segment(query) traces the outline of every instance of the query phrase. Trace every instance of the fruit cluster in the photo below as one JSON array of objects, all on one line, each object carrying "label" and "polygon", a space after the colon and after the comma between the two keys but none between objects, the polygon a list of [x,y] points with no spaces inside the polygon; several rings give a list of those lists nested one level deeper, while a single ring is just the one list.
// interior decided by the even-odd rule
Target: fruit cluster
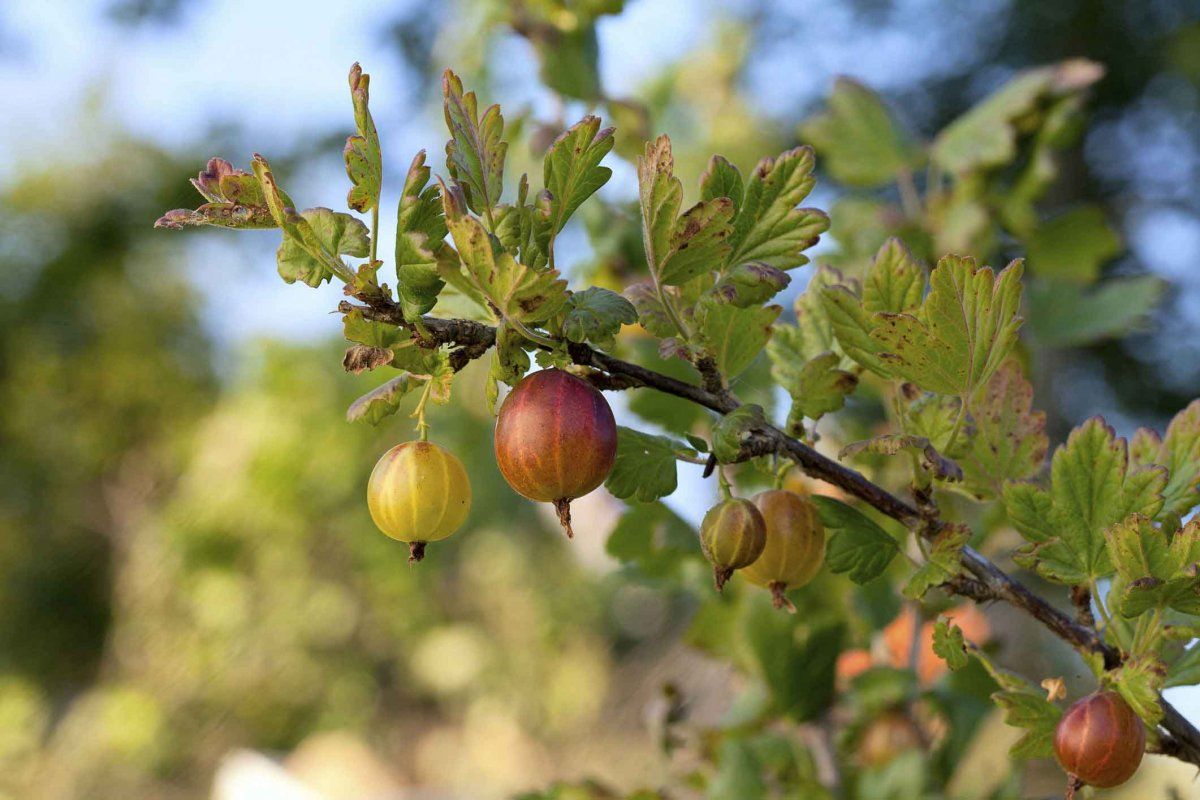
[{"label": "fruit cluster", "polygon": [[[495,431],[495,457],[501,473],[513,489],[530,500],[552,503],[568,536],[572,536],[570,502],[598,488],[610,473],[616,456],[617,432],[613,412],[599,391],[585,381],[560,369],[546,369],[527,376],[508,394],[499,411]],[[814,577],[824,560],[825,534],[814,504],[801,494],[777,488],[760,493],[750,500],[727,497],[707,512],[700,529],[701,550],[712,565],[718,590],[739,569],[747,580],[770,591],[776,607],[794,611],[785,591],[805,584]],[[422,440],[393,446],[376,464],[368,485],[368,506],[376,525],[390,537],[410,544],[410,560],[420,561],[427,543],[446,539],[463,524],[470,510],[471,486],[460,459],[439,446]]]}]

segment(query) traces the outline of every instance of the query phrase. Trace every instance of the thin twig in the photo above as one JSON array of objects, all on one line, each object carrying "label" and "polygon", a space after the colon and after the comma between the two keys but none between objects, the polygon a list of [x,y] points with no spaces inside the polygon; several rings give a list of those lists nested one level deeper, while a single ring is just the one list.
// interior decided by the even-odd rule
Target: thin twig
[{"label": "thin twig", "polygon": [[[969,580],[948,584],[970,598],[1002,601],[1027,613],[1062,640],[1081,652],[1101,655],[1107,670],[1117,668],[1123,660],[1119,651],[1105,643],[1097,631],[1056,608],[970,546],[961,551],[961,562]],[[791,458],[805,473],[835,486],[921,534],[932,537],[949,523],[925,518],[918,508],[879,486],[860,473],[825,456],[772,425],[765,424],[747,439],[737,460],[775,453]],[[610,375],[690,401],[724,416],[741,405],[728,390],[719,394],[614,357],[583,344],[569,344],[567,352],[576,364],[602,370]],[[1162,752],[1200,767],[1200,732],[1167,701],[1159,699],[1164,713],[1160,734]],[[495,329],[488,325],[467,320],[453,320],[425,317],[422,322],[430,334],[429,346],[449,344],[484,350],[495,342]],[[373,303],[365,308],[345,302],[339,307],[343,312],[359,307],[367,318],[412,328],[391,300],[361,300]]]}]

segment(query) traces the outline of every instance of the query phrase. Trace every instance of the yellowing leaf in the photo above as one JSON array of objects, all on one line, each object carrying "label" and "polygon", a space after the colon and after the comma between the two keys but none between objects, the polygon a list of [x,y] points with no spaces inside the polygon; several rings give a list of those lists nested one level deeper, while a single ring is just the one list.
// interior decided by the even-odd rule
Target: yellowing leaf
[{"label": "yellowing leaf", "polygon": [[382,159],[377,131],[369,110],[369,76],[363,73],[359,64],[355,63],[351,69],[349,79],[358,134],[348,137],[343,154],[348,176],[354,185],[348,193],[347,205],[358,212],[365,212],[378,206],[382,179]]},{"label": "yellowing leaf", "polygon": [[448,226],[468,278],[504,319],[533,323],[545,321],[560,311],[566,300],[566,282],[559,279],[557,270],[538,270],[519,263],[490,236],[479,221],[473,217],[464,215],[455,219],[448,219]]},{"label": "yellowing leaf", "polygon": [[884,312],[875,315],[876,326],[869,335],[881,348],[879,357],[891,371],[927,390],[941,394],[967,396],[988,380],[1013,348],[1021,321],[1019,316],[1021,263],[1013,262],[996,276],[990,268],[976,268],[974,260],[948,256],[941,260],[931,275],[931,290],[918,314]]},{"label": "yellowing leaf", "polygon": [[1044,413],[1032,410],[1033,389],[1022,373],[1019,363],[1011,359],[999,368],[970,405],[975,430],[968,440],[965,453],[957,458],[965,474],[963,488],[979,499],[997,497],[1006,481],[1030,478],[1040,469],[1048,450]]}]

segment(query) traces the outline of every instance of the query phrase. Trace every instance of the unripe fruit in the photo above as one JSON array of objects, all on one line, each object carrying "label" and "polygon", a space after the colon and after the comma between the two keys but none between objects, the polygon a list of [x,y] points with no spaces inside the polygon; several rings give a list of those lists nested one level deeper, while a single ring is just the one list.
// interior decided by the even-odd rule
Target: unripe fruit
[{"label": "unripe fruit", "polygon": [[532,500],[553,503],[569,538],[573,534],[570,523],[570,501],[587,494],[602,484],[611,471],[616,454],[617,432],[612,411],[599,391],[583,380],[559,369],[547,369],[528,376],[518,383],[506,398],[499,411],[495,433],[495,455],[501,473],[515,491]]},{"label": "unripe fruit", "polygon": [[754,584],[767,588],[771,591],[775,607],[796,611],[784,594],[789,589],[804,585],[814,577],[822,565],[825,551],[825,533],[815,506],[809,499],[785,490],[769,490],[758,494],[751,500],[763,516],[766,527],[766,543],[763,553],[749,566],[741,570],[741,574]]},{"label": "unripe fruit", "polygon": [[1125,700],[1115,691],[1100,691],[1080,699],[1067,710],[1057,725],[1054,741],[1055,754],[1060,765],[1073,778],[1095,787],[1106,788],[1122,784],[1137,771],[1145,751],[1146,735],[1143,723]]},{"label": "unripe fruit", "polygon": [[766,529],[762,514],[750,500],[731,498],[718,503],[707,512],[700,527],[700,543],[705,556],[713,566],[715,584],[719,592],[734,570],[750,566],[762,553],[766,543]]},{"label": "unripe fruit", "polygon": [[457,530],[467,518],[471,504],[471,487],[462,463],[455,455],[432,443],[415,440],[395,446],[382,456],[373,469],[368,485],[368,506],[374,522],[388,536],[410,544],[410,562],[422,560],[426,543],[445,539]]}]

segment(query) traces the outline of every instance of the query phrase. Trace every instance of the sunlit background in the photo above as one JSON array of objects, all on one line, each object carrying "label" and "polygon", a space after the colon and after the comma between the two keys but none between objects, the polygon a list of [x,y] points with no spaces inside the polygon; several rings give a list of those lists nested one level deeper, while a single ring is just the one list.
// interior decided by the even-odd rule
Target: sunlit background
[{"label": "sunlit background", "polygon": [[[164,233],[150,227],[162,210],[196,204],[186,180],[215,154],[244,167],[253,151],[268,155],[306,206],[342,207],[346,186],[340,145],[353,126],[345,73],[356,60],[371,74],[372,106],[387,163],[383,209],[394,208],[404,168],[421,147],[441,170],[440,70],[452,65],[535,141],[585,111],[541,86],[535,49],[507,26],[507,3],[241,0],[9,0],[0,7],[0,556],[0,799],[497,798],[591,775],[624,789],[662,784],[677,767],[658,754],[664,685],[679,687],[700,724],[727,713],[741,678],[683,642],[695,597],[651,571],[623,570],[604,548],[623,506],[601,491],[577,504],[577,541],[565,542],[546,513],[512,494],[494,467],[481,369],[466,370],[452,406],[433,412],[433,437],[464,458],[477,498],[468,528],[412,569],[404,551],[375,531],[362,501],[369,467],[391,445],[413,433],[404,413],[377,429],[344,422],[344,407],[374,381],[342,374],[338,289],[285,285],[274,272],[277,232]],[[1169,284],[1152,312],[1080,347],[1067,340],[1049,348],[1034,382],[1055,443],[1081,419],[1100,412],[1124,434],[1163,422],[1200,393],[1200,4],[1186,0],[991,0],[953,5],[932,0],[715,1],[627,0],[623,12],[599,18],[600,79],[606,95],[646,104],[653,132],[671,133],[689,192],[712,151],[744,166],[800,141],[799,124],[819,109],[839,74],[878,89],[910,130],[927,137],[1023,68],[1084,55],[1107,68],[1091,95],[1088,132],[1064,157],[1046,212],[1093,203],[1120,239],[1103,258],[1106,277],[1157,276]],[[714,489],[686,466],[671,508],[695,523]],[[564,232],[560,267],[582,271],[597,258],[584,219]],[[608,201],[635,197],[633,166],[613,153]],[[1200,724],[1200,695],[1178,688],[1167,695]],[[1020,643],[1023,623],[998,610],[991,625]],[[825,180],[808,204],[829,208],[841,191]],[[525,140],[511,170],[541,171]],[[1001,729],[978,763],[990,763],[1011,740]],[[540,9],[580,4],[529,0]],[[628,398],[612,398],[625,420]],[[383,241],[395,230],[384,212]]]}]

